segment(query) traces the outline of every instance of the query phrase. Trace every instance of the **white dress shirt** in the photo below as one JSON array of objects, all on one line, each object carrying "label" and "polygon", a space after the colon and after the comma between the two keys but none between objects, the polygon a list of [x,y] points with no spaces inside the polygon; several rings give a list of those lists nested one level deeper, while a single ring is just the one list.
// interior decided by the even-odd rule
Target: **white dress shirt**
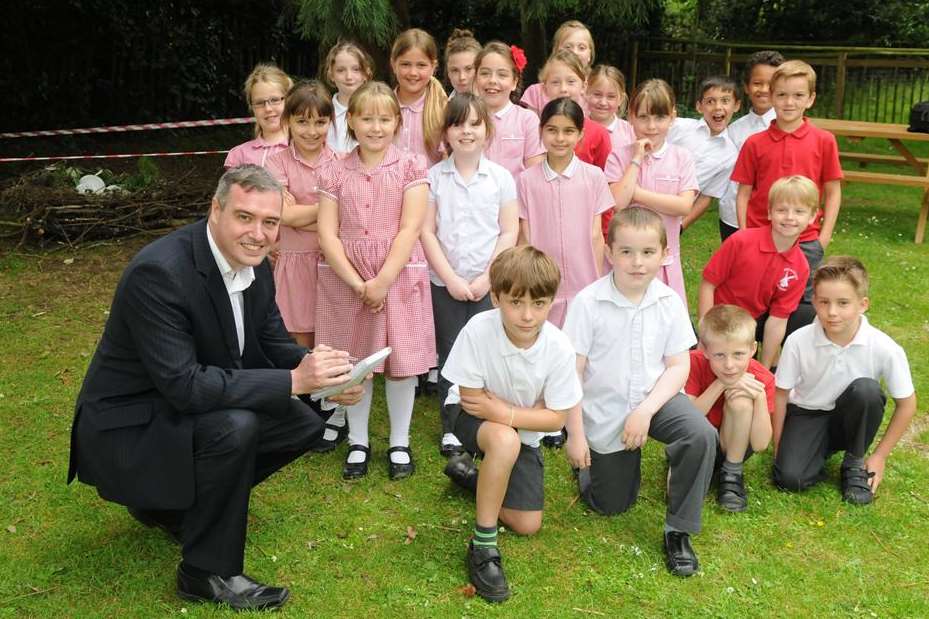
[{"label": "white dress shirt", "polygon": [[244,301],[243,292],[251,285],[255,278],[253,267],[247,266],[237,270],[233,269],[214,241],[208,222],[207,229],[207,235],[209,246],[223,279],[229,297],[234,319],[240,355],[244,352],[245,337],[244,320]]}]

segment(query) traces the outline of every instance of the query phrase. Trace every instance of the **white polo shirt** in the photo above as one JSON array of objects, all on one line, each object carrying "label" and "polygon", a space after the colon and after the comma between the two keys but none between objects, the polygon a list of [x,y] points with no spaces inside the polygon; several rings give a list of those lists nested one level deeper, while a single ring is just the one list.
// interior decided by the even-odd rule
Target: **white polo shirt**
[{"label": "white polo shirt", "polygon": [[[759,116],[751,109],[744,115],[729,125],[727,129],[728,136],[739,152],[748,137],[767,129],[777,115],[773,107],[763,115]],[[739,227],[736,213],[736,198],[738,183],[730,181],[727,191],[719,200],[719,214],[722,221],[730,226]]]},{"label": "white polo shirt", "polygon": [[563,329],[573,344],[577,354],[588,358],[583,380],[583,418],[585,432],[590,448],[599,453],[611,453],[625,449],[621,437],[626,418],[647,396],[666,369],[665,358],[687,351],[696,341],[687,310],[678,294],[657,279],[652,280],[638,305],[634,305],[619,292],[610,273],[583,289],[570,304]]},{"label": "white polo shirt", "polygon": [[[482,156],[477,171],[468,182],[464,180],[456,168],[453,154],[449,158],[432,166],[428,172],[429,190],[429,204],[436,207],[436,234],[443,251],[454,272],[469,282],[486,270],[500,233],[499,213],[502,203],[518,200],[513,176],[503,167]],[[429,276],[433,284],[441,286],[446,284],[432,271]]]},{"label": "white polo shirt", "polygon": [[776,387],[791,390],[787,401],[804,409],[830,411],[834,409],[836,400],[854,379],[865,377],[884,381],[890,396],[895,399],[907,398],[915,392],[905,351],[885,333],[870,325],[866,317],[862,314],[860,326],[853,340],[844,348],[828,339],[817,317],[811,324],[798,329],[785,341],[776,372]]},{"label": "white polo shirt", "polygon": [[347,106],[342,105],[339,101],[337,96],[333,96],[332,101],[334,112],[334,118],[329,127],[327,138],[327,144],[332,151],[338,153],[347,153],[354,149],[357,143],[348,133],[347,118]]},{"label": "white polo shirt", "polygon": [[677,118],[672,125],[667,139],[670,143],[679,145],[690,152],[694,160],[700,193],[717,199],[724,195],[730,182],[730,178],[738,155],[738,150],[729,137],[727,128],[716,136],[712,136],[705,119]]},{"label": "white polo shirt", "polygon": [[[549,410],[566,411],[579,403],[583,395],[577,374],[575,353],[566,335],[549,322],[545,322],[535,343],[528,349],[517,348],[507,337],[503,325],[500,310],[494,309],[476,315],[469,320],[456,339],[442,370],[443,376],[453,383],[446,400],[446,405],[460,402],[459,385],[470,388],[483,388],[498,397],[520,407],[531,407],[541,400]],[[537,448],[544,433],[519,429],[521,443]]]}]

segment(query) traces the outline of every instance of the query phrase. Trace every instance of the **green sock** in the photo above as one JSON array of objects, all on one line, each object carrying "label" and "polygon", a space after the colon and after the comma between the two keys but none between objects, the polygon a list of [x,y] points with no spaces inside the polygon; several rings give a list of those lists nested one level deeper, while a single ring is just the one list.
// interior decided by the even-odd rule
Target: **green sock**
[{"label": "green sock", "polygon": [[473,533],[473,539],[472,543],[476,546],[495,547],[497,546],[497,526],[485,527],[476,524]]}]

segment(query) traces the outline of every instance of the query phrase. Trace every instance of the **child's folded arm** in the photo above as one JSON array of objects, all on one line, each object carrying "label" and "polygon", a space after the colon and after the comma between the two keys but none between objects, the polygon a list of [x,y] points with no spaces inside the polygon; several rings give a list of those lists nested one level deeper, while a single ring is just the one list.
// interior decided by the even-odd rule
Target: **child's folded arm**
[{"label": "child's folded arm", "polygon": [[663,215],[686,217],[691,211],[696,193],[694,190],[686,190],[676,194],[667,194],[644,189],[637,185],[633,192],[632,201],[645,206]]},{"label": "child's folded arm", "polygon": [[695,407],[706,416],[714,404],[725,391],[726,387],[717,377],[700,395],[688,394]]},{"label": "child's folded arm", "polygon": [[563,428],[570,409],[555,411],[538,404],[534,407],[521,407],[500,398],[485,389],[460,387],[461,407],[474,417],[520,429],[544,432],[553,432]]}]

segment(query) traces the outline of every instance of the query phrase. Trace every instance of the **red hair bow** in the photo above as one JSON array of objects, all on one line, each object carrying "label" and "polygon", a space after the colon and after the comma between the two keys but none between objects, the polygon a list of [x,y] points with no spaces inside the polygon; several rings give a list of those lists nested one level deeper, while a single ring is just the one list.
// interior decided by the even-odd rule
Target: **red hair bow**
[{"label": "red hair bow", "polygon": [[523,49],[515,45],[511,45],[510,48],[511,53],[514,64],[519,72],[522,72],[527,64],[527,59]]}]

